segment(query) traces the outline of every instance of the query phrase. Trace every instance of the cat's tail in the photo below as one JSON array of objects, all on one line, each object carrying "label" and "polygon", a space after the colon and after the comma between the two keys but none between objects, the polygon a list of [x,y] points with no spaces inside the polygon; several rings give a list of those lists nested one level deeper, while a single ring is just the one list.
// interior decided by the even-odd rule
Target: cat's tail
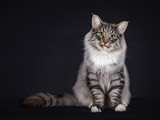
[{"label": "cat's tail", "polygon": [[63,94],[59,95],[47,93],[39,93],[32,95],[26,98],[20,102],[20,107],[25,108],[30,108],[43,107],[58,106],[81,106],[81,105],[75,96],[70,94]]}]

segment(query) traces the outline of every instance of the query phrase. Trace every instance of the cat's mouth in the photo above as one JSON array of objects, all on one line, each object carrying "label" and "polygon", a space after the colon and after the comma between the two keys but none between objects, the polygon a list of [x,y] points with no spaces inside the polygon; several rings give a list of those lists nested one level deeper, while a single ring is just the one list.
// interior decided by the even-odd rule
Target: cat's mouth
[{"label": "cat's mouth", "polygon": [[102,47],[105,47],[110,48],[110,43],[108,38],[107,37],[103,39],[100,44],[101,44]]},{"label": "cat's mouth", "polygon": [[109,42],[106,43],[102,41],[100,44],[100,45],[103,49],[105,47],[110,48],[111,47]]}]

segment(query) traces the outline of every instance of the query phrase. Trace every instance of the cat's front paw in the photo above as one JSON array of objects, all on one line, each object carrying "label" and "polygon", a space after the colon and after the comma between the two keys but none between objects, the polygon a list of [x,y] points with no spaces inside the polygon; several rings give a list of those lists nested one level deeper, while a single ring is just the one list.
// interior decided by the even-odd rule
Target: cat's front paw
[{"label": "cat's front paw", "polygon": [[126,111],[126,109],[125,105],[121,104],[120,104],[116,106],[115,109],[116,112],[121,112]]},{"label": "cat's front paw", "polygon": [[101,109],[96,106],[91,106],[91,112],[102,112]]}]

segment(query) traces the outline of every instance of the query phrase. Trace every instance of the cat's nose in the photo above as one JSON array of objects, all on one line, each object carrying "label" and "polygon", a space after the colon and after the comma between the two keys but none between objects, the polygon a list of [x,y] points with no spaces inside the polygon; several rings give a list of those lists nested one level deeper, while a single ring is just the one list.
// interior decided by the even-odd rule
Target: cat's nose
[{"label": "cat's nose", "polygon": [[107,44],[109,42],[108,38],[104,38],[103,42],[105,43],[103,44]]}]

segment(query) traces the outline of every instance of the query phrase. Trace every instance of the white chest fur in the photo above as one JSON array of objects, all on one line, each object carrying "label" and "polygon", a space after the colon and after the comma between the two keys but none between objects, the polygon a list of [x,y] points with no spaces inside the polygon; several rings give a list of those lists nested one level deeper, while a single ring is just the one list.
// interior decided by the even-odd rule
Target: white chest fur
[{"label": "white chest fur", "polygon": [[108,53],[104,51],[97,51],[93,52],[92,50],[92,53],[90,55],[90,60],[92,61],[93,65],[92,67],[94,68],[92,69],[96,71],[100,69],[104,71],[102,72],[112,72],[118,68],[116,67],[123,65],[124,63],[124,56],[123,52],[124,53],[123,51],[119,51],[112,53]]},{"label": "white chest fur", "polygon": [[120,52],[111,53],[107,53],[102,51],[103,52],[98,52],[91,54],[90,58],[91,56],[91,59],[92,63],[93,62],[95,66],[108,66],[112,65],[117,64],[120,62]]}]

